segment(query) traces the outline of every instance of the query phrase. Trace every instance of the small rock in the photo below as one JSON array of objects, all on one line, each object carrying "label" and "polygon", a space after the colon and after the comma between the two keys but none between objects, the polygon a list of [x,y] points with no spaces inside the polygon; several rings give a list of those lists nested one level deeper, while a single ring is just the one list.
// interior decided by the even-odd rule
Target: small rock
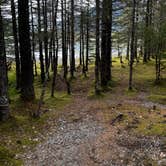
[{"label": "small rock", "polygon": [[33,139],[33,141],[38,142],[39,140],[40,139],[37,138]]},{"label": "small rock", "polygon": [[19,159],[19,155],[17,153],[15,156],[15,159]]},{"label": "small rock", "polygon": [[22,146],[24,150],[25,149],[28,147],[24,145]]},{"label": "small rock", "polygon": [[162,158],[166,157],[166,154],[162,152],[161,151],[160,157]]},{"label": "small rock", "polygon": [[112,110],[116,109],[114,108],[116,107],[112,107]]}]

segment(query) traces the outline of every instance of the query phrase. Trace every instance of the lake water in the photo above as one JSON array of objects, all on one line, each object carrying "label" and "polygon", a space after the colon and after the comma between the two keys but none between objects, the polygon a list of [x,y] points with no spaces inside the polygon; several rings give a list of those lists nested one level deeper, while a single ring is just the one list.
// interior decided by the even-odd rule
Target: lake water
[{"label": "lake water", "polygon": [[[79,58],[80,52],[80,47],[79,43],[76,43],[75,48],[75,52],[76,62]],[[62,50],[60,47],[58,54],[58,63],[61,64],[62,64]],[[112,55],[113,57],[117,57],[118,55],[118,51],[115,49],[112,50]],[[39,61],[39,53],[37,50],[35,53],[36,60]],[[93,49],[91,49],[90,54],[90,56],[95,55],[95,48]],[[125,55],[126,51],[126,49],[123,49],[122,51],[122,55]],[[11,57],[14,58],[14,56],[12,55],[7,55],[7,57]],[[85,52],[86,54],[86,50],[85,48]]]}]

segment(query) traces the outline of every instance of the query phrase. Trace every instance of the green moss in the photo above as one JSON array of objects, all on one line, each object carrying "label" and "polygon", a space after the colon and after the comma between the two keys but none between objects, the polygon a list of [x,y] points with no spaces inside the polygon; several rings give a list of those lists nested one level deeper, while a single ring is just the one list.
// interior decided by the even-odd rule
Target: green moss
[{"label": "green moss", "polygon": [[33,146],[37,144],[38,142],[38,140],[35,141],[31,139],[25,138],[24,137],[21,141],[21,144],[24,145],[29,146]]},{"label": "green moss", "polygon": [[23,163],[19,160],[17,160],[13,157],[15,157],[15,153],[10,151],[4,147],[2,146],[0,146],[0,166],[8,166],[6,165],[15,166],[21,166]]},{"label": "green moss", "polygon": [[89,77],[87,73],[85,77],[85,75],[81,75],[80,78],[82,81],[86,81],[90,78]]},{"label": "green moss", "polygon": [[141,123],[139,126],[138,124],[137,132],[141,133],[145,135],[150,135],[157,136],[155,135],[160,136],[166,136],[166,126],[163,122],[163,124],[161,123],[157,123],[153,124],[155,123],[151,124],[146,122]]},{"label": "green moss", "polygon": [[127,89],[124,91],[125,95],[129,97],[133,97],[137,95],[138,94],[138,90],[134,88],[131,90]]},{"label": "green moss", "polygon": [[71,96],[65,93],[56,93],[54,97],[50,97],[50,94],[45,95],[45,100],[44,100],[46,107],[53,108],[57,108],[59,109],[64,107],[65,105],[70,103],[72,98],[71,97]]},{"label": "green moss", "polygon": [[166,102],[166,95],[153,95],[155,94],[151,95],[147,98],[150,100],[154,102],[159,102],[157,103],[165,104]]},{"label": "green moss", "polygon": [[116,87],[118,84],[118,80],[115,78],[112,79],[112,80],[108,82],[108,86],[111,87]]},{"label": "green moss", "polygon": [[94,90],[92,90],[90,91],[89,92],[87,96],[88,99],[95,100],[103,99],[105,96],[101,91],[99,94],[96,94]]},{"label": "green moss", "polygon": [[163,124],[159,123],[161,124],[156,124],[152,126],[152,128],[149,133],[155,135],[166,136],[166,126],[164,122]]}]

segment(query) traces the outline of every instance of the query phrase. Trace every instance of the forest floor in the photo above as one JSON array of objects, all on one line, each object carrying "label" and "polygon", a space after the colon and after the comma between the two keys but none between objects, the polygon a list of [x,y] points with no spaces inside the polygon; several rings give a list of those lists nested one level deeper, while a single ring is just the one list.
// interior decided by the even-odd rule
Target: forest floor
[{"label": "forest floor", "polygon": [[[113,82],[110,83],[110,87],[104,93],[99,96],[95,96],[93,92],[94,81],[93,66],[90,67],[90,71],[86,79],[78,72],[75,79],[72,82],[72,96],[60,95],[60,92],[54,99],[46,98],[44,108],[45,112],[40,120],[34,120],[28,129],[29,121],[22,120],[21,124],[26,122],[27,126],[19,126],[18,132],[18,124],[20,124],[20,117],[15,115],[18,122],[17,129],[13,128],[15,136],[7,136],[0,126],[0,132],[3,132],[4,137],[0,139],[0,142],[4,144],[5,137],[8,148],[12,147],[20,149],[13,157],[10,162],[14,165],[41,166],[128,166],[166,166],[166,80],[161,81],[159,85],[154,84],[155,74],[154,62],[150,62],[148,65],[140,64],[136,65],[134,69],[134,89],[128,92],[128,66],[122,66],[114,61],[113,72]],[[7,157],[3,154],[6,158],[6,165],[10,165]],[[54,102],[59,102],[59,105],[55,105]],[[10,139],[12,143],[7,143]],[[0,155],[0,165],[2,160]],[[8,127],[12,124],[10,121]],[[6,124],[2,127],[5,128]],[[163,75],[165,79],[165,73]]]}]

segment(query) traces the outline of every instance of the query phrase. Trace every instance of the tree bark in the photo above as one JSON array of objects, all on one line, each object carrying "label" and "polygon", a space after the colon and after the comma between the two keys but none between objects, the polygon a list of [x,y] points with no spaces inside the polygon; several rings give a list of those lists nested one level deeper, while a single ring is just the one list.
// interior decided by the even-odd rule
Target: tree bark
[{"label": "tree bark", "polygon": [[107,86],[108,83],[111,79],[111,51],[112,53],[111,44],[112,46],[111,42],[112,24],[112,0],[103,0],[102,17],[102,30],[101,53],[101,85],[103,86]]},{"label": "tree bark", "polygon": [[136,0],[133,0],[133,4],[132,15],[132,21],[131,34],[132,32],[131,37],[131,43],[130,50],[131,48],[130,52],[131,50],[130,57],[130,64],[129,79],[129,90],[132,90],[133,86],[132,87],[133,79],[133,69],[134,55],[134,48],[135,34],[135,19],[136,5]]},{"label": "tree bark", "polygon": [[96,95],[99,94],[99,84],[100,78],[99,80],[100,68],[100,1],[98,0],[96,0],[96,51],[95,66],[95,91]]},{"label": "tree bark", "polygon": [[9,114],[9,107],[8,96],[7,79],[7,73],[6,62],[5,45],[4,39],[3,22],[1,12],[1,6],[0,9],[0,120],[6,120],[8,118]]},{"label": "tree bark", "polygon": [[89,18],[89,2],[90,4],[89,0],[86,2],[88,3],[87,6],[87,10],[86,23],[86,71],[88,71],[89,56],[89,25],[90,27]]},{"label": "tree bark", "polygon": [[[56,77],[57,73],[58,59],[58,54],[59,44],[58,40],[57,27],[57,16],[58,2],[60,1],[56,0],[55,8],[55,12],[53,8],[53,35],[52,33],[53,37],[53,76],[52,85],[51,96],[54,97],[55,85]],[[54,9],[54,2],[52,2],[53,3],[52,5]],[[56,42],[56,51],[55,48],[55,40]]]},{"label": "tree bark", "polygon": [[43,0],[43,15],[44,19],[43,17],[44,25],[44,44],[45,58],[45,67],[46,73],[48,76],[48,80],[49,78],[49,64],[48,49],[48,20],[47,15],[48,17],[47,8],[48,3],[47,5],[47,0]]},{"label": "tree bark", "polygon": [[31,30],[32,28],[31,33],[32,33],[31,36],[32,54],[33,60],[34,72],[34,76],[37,76],[37,67],[35,53],[35,36],[34,23],[33,8],[33,4],[32,0],[30,1],[31,5]]},{"label": "tree bark", "polygon": [[38,0],[37,0],[37,4],[38,18],[38,36],[39,48],[39,52],[40,66],[40,74],[42,83],[44,83],[45,77],[44,64],[43,53],[43,49],[41,37],[41,15],[40,2],[42,1]]},{"label": "tree bark", "polygon": [[30,35],[29,16],[29,7],[28,0],[18,0],[18,10],[19,34],[20,51],[21,61],[21,95],[22,99],[26,101],[30,101],[34,99],[35,97],[34,89],[33,84],[33,59],[31,53]]},{"label": "tree bark", "polygon": [[11,5],[12,21],[12,26],[13,30],[14,42],[15,58],[16,64],[16,89],[19,89],[20,87],[20,56],[19,52],[18,39],[18,29],[16,20],[16,16],[15,5],[14,0],[11,0]]},{"label": "tree bark", "polygon": [[74,0],[71,0],[71,78],[75,77],[74,76],[75,66],[75,47],[74,49],[75,45],[75,41],[74,26],[74,12],[75,8],[74,4]]},{"label": "tree bark", "polygon": [[62,60],[64,71],[64,79],[68,78],[67,77],[68,70],[67,67],[67,61],[66,46],[66,34],[65,25],[66,24],[65,21],[64,15],[65,17],[64,8],[64,0],[61,0],[61,22],[62,26],[61,31],[62,29]]}]

